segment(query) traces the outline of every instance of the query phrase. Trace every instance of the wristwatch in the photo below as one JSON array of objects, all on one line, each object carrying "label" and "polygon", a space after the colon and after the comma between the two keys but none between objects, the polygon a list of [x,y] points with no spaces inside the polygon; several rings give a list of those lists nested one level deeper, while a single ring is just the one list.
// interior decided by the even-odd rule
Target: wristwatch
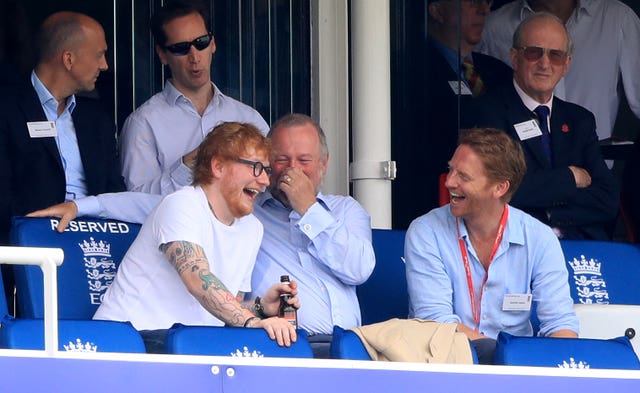
[{"label": "wristwatch", "polygon": [[252,308],[255,315],[259,316],[260,318],[264,319],[269,317],[265,312],[265,310],[260,298],[258,295],[255,300]]}]

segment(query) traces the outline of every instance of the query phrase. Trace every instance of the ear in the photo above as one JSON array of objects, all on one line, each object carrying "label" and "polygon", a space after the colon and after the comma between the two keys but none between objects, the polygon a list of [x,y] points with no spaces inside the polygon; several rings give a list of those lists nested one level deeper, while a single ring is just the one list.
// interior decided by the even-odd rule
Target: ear
[{"label": "ear", "polygon": [[210,164],[211,166],[211,170],[213,177],[218,179],[222,177],[225,171],[225,166],[226,162],[217,157],[213,157]]},{"label": "ear", "polygon": [[564,66],[563,76],[566,75],[567,72],[569,68],[572,61],[572,56],[567,56],[567,58],[566,62]]},{"label": "ear", "polygon": [[438,2],[433,2],[428,5],[428,13],[431,18],[439,23],[443,23],[443,19],[442,8],[441,4]]},{"label": "ear", "polygon": [[510,58],[512,67],[514,70],[516,69],[517,53],[518,50],[512,47],[510,50]]},{"label": "ear", "polygon": [[216,45],[215,38],[212,34],[211,43],[210,41],[211,53],[213,54],[215,53],[217,48]]},{"label": "ear", "polygon": [[160,60],[163,65],[167,65],[168,61],[167,60],[167,56],[164,49],[162,48],[158,45],[156,45],[155,48],[157,54]]},{"label": "ear", "polygon": [[71,51],[65,50],[62,53],[62,61],[64,66],[67,71],[71,71],[75,59],[75,55]]},{"label": "ear", "polygon": [[323,159],[321,161],[321,167],[322,177],[324,178],[325,174],[326,175],[328,167],[329,154],[327,153]]},{"label": "ear", "polygon": [[505,181],[497,182],[494,189],[494,194],[498,199],[502,199],[503,196],[507,193],[510,188],[510,182],[507,180],[503,180]]}]

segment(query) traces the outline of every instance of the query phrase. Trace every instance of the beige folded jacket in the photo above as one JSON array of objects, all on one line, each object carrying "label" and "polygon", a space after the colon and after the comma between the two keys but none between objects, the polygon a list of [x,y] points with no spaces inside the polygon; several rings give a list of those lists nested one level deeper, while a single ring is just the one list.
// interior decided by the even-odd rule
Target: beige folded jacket
[{"label": "beige folded jacket", "polygon": [[364,326],[352,329],[360,338],[372,360],[391,361],[473,364],[469,340],[465,334],[456,332],[456,324],[448,323],[439,323],[434,321],[415,319],[399,319],[395,318],[384,322]]}]

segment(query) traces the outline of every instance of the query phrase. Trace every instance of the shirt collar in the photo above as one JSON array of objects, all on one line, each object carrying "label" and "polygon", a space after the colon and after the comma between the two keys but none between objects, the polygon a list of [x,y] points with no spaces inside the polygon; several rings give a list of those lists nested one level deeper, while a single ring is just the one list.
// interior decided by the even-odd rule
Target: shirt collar
[{"label": "shirt collar", "polygon": [[[184,99],[188,100],[188,98],[173,85],[170,79],[165,82],[165,86],[162,92],[166,100],[170,105],[174,105],[178,103],[178,100]],[[215,104],[219,101],[222,94],[215,84],[212,82],[210,82],[212,86],[214,91],[214,95],[209,105]]]},{"label": "shirt collar", "polygon": [[[58,107],[58,102],[39,78],[34,69],[31,74],[31,82],[37,95],[39,99],[41,106],[50,108],[56,112]],[[72,96],[67,97],[66,106],[65,110],[66,110],[70,113],[72,113],[76,105],[75,95],[70,95]]]},{"label": "shirt collar", "polygon": [[[522,227],[522,216],[513,211],[516,209],[509,205],[509,216],[504,231],[502,243],[513,244],[523,245],[525,244],[523,231],[517,229]],[[460,224],[460,237],[469,239],[469,235],[464,220],[458,220]],[[450,215],[454,221],[455,226],[455,218],[451,213]]]},{"label": "shirt collar", "polygon": [[[578,3],[576,9],[572,14],[571,18],[575,18],[577,23],[577,21],[583,13],[586,15],[592,16],[596,11],[596,0],[578,0]],[[530,6],[527,0],[522,0],[522,5],[520,11],[520,20],[522,20],[528,15],[534,12]]]},{"label": "shirt collar", "polygon": [[525,93],[520,87],[514,79],[513,84],[517,93],[525,106],[529,111],[533,112],[535,108],[541,105],[546,105],[549,109],[549,115],[552,111],[552,104],[554,96],[552,92],[551,97],[548,102],[541,104],[536,101]]},{"label": "shirt collar", "polygon": [[433,38],[429,38],[434,46],[442,55],[453,70],[457,73],[462,72],[461,64],[465,59],[469,59],[473,64],[473,58],[471,53],[465,57],[460,56],[458,52],[444,45]]}]

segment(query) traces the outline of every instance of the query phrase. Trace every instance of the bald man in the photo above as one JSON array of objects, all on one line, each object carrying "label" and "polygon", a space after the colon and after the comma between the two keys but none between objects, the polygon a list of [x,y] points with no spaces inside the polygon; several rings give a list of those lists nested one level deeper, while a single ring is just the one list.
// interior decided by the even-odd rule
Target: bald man
[{"label": "bald man", "polygon": [[47,17],[40,28],[37,40],[37,63],[28,80],[23,81],[16,87],[0,91],[0,187],[3,191],[0,197],[0,242],[7,242],[11,217],[68,200],[90,195],[125,190],[116,155],[114,123],[93,99],[76,97],[75,93],[94,90],[99,73],[108,69],[105,55],[107,48],[104,30],[98,22],[87,15],[71,12],[58,12]]}]

